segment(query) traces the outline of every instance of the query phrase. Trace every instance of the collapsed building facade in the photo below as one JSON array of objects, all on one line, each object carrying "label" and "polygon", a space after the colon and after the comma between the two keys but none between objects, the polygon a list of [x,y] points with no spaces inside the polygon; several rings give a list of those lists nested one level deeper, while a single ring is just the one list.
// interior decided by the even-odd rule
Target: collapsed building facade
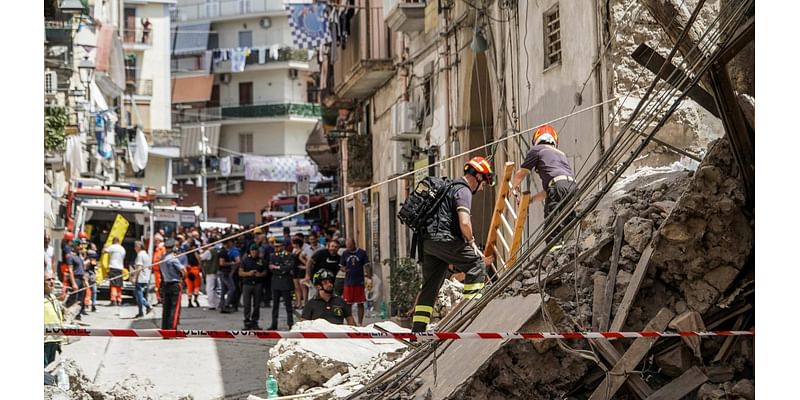
[{"label": "collapsed building facade", "polygon": [[[477,153],[490,154],[498,171],[506,161],[519,163],[526,153],[532,127],[552,120],[561,137],[560,148],[570,156],[581,189],[564,212],[544,222],[539,204],[531,206],[522,246],[513,254],[498,245],[503,260],[513,257],[479,301],[462,303],[438,324],[438,331],[540,331],[745,330],[754,327],[754,59],[754,1],[618,1],[580,3],[495,1],[473,2],[428,2],[421,22],[402,4],[382,11],[397,40],[388,57],[395,59],[396,74],[383,74],[383,84],[360,92],[351,81],[328,82],[329,106],[340,107],[340,122],[359,121],[371,128],[343,141],[342,151],[359,150],[345,142],[391,144],[374,148],[371,183],[404,173],[398,159],[412,159],[414,167],[449,159],[427,172],[456,177],[464,160]],[[731,338],[664,340],[521,341],[444,342],[416,347],[391,368],[374,377],[350,397],[361,398],[751,398],[754,384],[753,339]],[[414,180],[392,181],[349,205],[348,228],[368,242],[373,261],[407,255],[407,233],[397,227],[394,214]],[[498,192],[487,191],[473,203],[475,229],[486,237]],[[399,104],[419,106],[416,129],[401,129]],[[556,231],[566,246],[550,253],[542,238]],[[574,209],[579,217],[559,232],[556,227]],[[392,276],[388,265],[381,272],[384,283]],[[375,22],[364,11],[360,23]],[[532,178],[530,192],[540,191]],[[367,28],[347,40],[358,40]],[[350,185],[348,192],[365,185]]]}]

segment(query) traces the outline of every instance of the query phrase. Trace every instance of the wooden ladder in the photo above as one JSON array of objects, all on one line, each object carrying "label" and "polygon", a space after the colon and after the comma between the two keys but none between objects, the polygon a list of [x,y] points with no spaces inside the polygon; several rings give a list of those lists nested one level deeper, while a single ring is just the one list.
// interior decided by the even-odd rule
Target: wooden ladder
[{"label": "wooden ladder", "polygon": [[[515,207],[514,200],[509,198],[511,187],[511,179],[514,173],[515,162],[505,162],[502,178],[500,182],[500,188],[488,232],[484,253],[485,257],[494,256],[496,260],[495,264],[500,266],[499,270],[493,266],[496,275],[506,270],[513,265],[517,258],[516,254],[521,244],[524,227],[527,219],[530,200],[530,191],[523,192],[519,208]],[[499,247],[495,244],[498,240],[503,247]],[[507,210],[510,218],[505,217]],[[513,230],[511,225],[513,222]]]}]

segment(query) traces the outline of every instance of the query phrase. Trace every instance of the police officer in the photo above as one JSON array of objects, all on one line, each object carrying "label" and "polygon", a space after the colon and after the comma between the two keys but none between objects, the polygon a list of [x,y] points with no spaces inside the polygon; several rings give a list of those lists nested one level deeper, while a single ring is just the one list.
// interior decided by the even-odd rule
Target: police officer
[{"label": "police officer", "polygon": [[268,330],[277,330],[280,300],[283,298],[287,317],[287,322],[290,330],[293,324],[293,318],[292,295],[294,289],[293,280],[293,272],[298,261],[297,257],[292,253],[286,251],[283,241],[277,240],[274,244],[274,252],[271,256],[269,265],[272,275],[271,279],[272,297],[273,302],[272,309],[272,321]]},{"label": "police officer", "polygon": [[448,264],[454,265],[457,270],[466,274],[464,282],[464,299],[480,298],[484,283],[485,265],[493,262],[493,257],[483,257],[476,244],[471,223],[471,212],[472,196],[483,189],[486,184],[493,187],[494,177],[490,163],[483,156],[475,156],[464,165],[464,176],[454,182],[448,187],[448,191],[437,211],[436,219],[422,232],[423,264],[422,268],[423,278],[423,285],[419,294],[414,313],[412,332],[424,332],[430,322],[434,304],[440,287],[448,271]]},{"label": "police officer", "polygon": [[242,281],[243,291],[244,327],[245,330],[250,329],[260,330],[258,323],[260,317],[261,285],[261,279],[267,275],[267,268],[263,259],[259,255],[259,246],[255,243],[250,244],[249,252],[241,262],[241,266],[238,273]]},{"label": "police officer", "polygon": [[340,297],[334,295],[333,290],[335,275],[326,269],[322,269],[313,276],[313,281],[318,293],[317,297],[309,300],[303,309],[301,317],[304,320],[324,319],[331,323],[342,325],[346,319],[348,325],[355,326],[355,321],[352,315],[351,307]]},{"label": "police officer", "polygon": [[[519,197],[519,186],[522,180],[533,170],[537,172],[542,182],[543,190],[531,197],[531,201],[544,201],[544,217],[546,218],[558,208],[560,202],[574,193],[577,187],[574,177],[574,173],[565,154],[557,148],[558,144],[558,135],[552,126],[545,124],[535,130],[532,139],[532,146],[526,156],[519,171],[514,175],[511,181],[513,195]],[[550,233],[546,239],[548,243],[555,237],[560,229]],[[575,216],[574,211],[559,226],[564,226]]]},{"label": "police officer", "polygon": [[165,256],[162,262],[160,271],[162,275],[162,285],[161,290],[163,306],[162,315],[162,329],[177,329],[180,314],[181,296],[181,282],[185,279],[186,273],[186,268],[176,255],[180,252],[180,246],[174,240],[170,239],[166,241],[166,247],[172,251]]}]

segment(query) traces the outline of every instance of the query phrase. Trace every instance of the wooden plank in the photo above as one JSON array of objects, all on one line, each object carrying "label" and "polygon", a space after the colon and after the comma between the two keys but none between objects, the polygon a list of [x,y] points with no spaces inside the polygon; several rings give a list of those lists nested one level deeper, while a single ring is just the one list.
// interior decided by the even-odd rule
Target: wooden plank
[{"label": "wooden plank", "polygon": [[647,400],[679,400],[686,396],[695,390],[708,380],[708,377],[696,366],[694,366],[680,376],[664,386],[647,398]]},{"label": "wooden plank", "polygon": [[512,177],[515,163],[513,162],[506,162],[504,166],[502,179],[499,183],[500,189],[490,223],[484,253],[485,257],[493,256],[495,252],[495,242],[497,238],[497,230],[500,224],[500,217],[502,214],[506,205],[505,200],[510,190],[509,183]]},{"label": "wooden plank", "polygon": [[[659,337],[641,337],[636,339],[622,357],[592,394],[590,400],[602,400],[614,398],[616,393],[628,377],[628,371],[632,371],[639,364],[649,351],[652,345]],[[650,321],[645,328],[646,331],[662,331],[674,316],[673,312],[663,307],[658,313],[655,318]]]},{"label": "wooden plank", "polygon": [[[729,352],[737,337],[737,336],[727,336],[724,342],[720,349],[710,364],[715,364],[721,361],[727,357],[727,353]],[[740,315],[736,322],[734,324],[731,330],[741,330],[744,323],[745,315]]]},{"label": "wooden plank", "polygon": [[642,42],[631,55],[634,60],[654,74],[658,74],[658,78],[664,80],[671,85],[682,92],[686,92],[687,96],[696,102],[702,107],[717,117],[721,117],[714,101],[714,96],[702,88],[698,84],[686,90],[686,86],[688,86],[691,81],[686,73],[671,63],[665,65],[666,59],[660,55],[653,49]]},{"label": "wooden plank", "polygon": [[[625,383],[630,390],[641,399],[644,399],[654,393],[653,389],[638,375],[634,374],[629,376]],[[598,339],[592,341],[597,347],[598,352],[612,365],[616,365],[620,361],[621,356],[617,350],[608,339]]]},{"label": "wooden plank", "polygon": [[620,331],[626,320],[631,307],[638,293],[640,287],[645,277],[649,262],[654,250],[652,241],[644,251],[641,256],[627,288],[624,296],[616,312],[610,327],[610,331]]},{"label": "wooden plank", "polygon": [[613,247],[611,263],[606,281],[600,312],[598,316],[600,331],[607,331],[609,326],[615,286],[621,247],[622,239],[624,235],[624,226],[626,219],[615,217],[616,223],[614,235],[614,247]]},{"label": "wooden plank", "polygon": [[603,296],[606,284],[607,277],[603,275],[595,275],[593,282],[593,296],[592,311],[593,315],[592,320],[592,331],[599,332],[600,318],[599,317],[603,308],[603,302],[604,298]]},{"label": "wooden plank", "polygon": [[531,195],[530,191],[526,191],[522,195],[519,207],[519,215],[515,223],[514,231],[511,248],[511,255],[505,268],[510,268],[516,262],[518,249],[519,250],[524,233],[524,227],[527,220],[529,204]]},{"label": "wooden plank", "polygon": [[755,17],[752,16],[741,26],[735,31],[725,48],[721,51],[717,63],[725,64],[733,58],[747,45],[755,39]]}]

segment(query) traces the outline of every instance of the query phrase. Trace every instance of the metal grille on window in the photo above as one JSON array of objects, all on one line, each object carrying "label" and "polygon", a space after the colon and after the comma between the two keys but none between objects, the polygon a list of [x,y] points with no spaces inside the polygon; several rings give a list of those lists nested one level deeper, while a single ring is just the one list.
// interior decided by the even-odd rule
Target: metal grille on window
[{"label": "metal grille on window", "polygon": [[246,134],[239,134],[239,145],[241,153],[253,153],[253,133],[248,133]]},{"label": "metal grille on window", "polygon": [[555,64],[560,63],[561,59],[560,21],[558,4],[545,13],[543,18],[544,24],[544,39],[545,61],[544,68],[547,68]]}]

